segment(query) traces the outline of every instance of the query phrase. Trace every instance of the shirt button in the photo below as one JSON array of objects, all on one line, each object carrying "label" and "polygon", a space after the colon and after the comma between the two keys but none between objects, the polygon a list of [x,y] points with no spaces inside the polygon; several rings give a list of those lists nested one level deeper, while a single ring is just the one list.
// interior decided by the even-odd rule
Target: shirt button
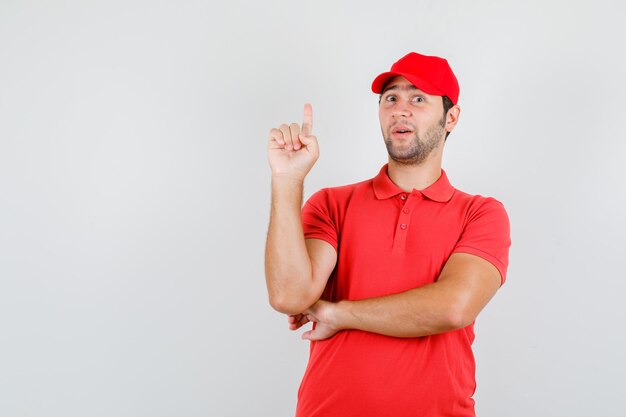
[{"label": "shirt button", "polygon": [[401,224],[400,227],[401,229],[405,230],[407,227],[407,225],[405,224]]},{"label": "shirt button", "polygon": [[407,198],[406,194],[403,194],[400,196],[401,200],[406,200]]},{"label": "shirt button", "polygon": [[407,214],[411,211],[407,208],[405,208],[404,210],[403,208],[403,213]]}]

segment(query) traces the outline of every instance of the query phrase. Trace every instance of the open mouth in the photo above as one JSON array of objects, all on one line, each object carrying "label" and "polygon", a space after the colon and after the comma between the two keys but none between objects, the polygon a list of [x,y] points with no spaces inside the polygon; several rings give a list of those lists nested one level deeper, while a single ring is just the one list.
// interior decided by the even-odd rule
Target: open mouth
[{"label": "open mouth", "polygon": [[403,135],[412,134],[413,132],[414,131],[407,126],[396,126],[392,131],[393,134],[398,135]]}]

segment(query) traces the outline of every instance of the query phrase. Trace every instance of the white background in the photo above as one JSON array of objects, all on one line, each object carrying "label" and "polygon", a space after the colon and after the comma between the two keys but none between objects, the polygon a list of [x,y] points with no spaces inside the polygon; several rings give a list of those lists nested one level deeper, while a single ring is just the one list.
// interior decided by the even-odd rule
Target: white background
[{"label": "white background", "polygon": [[622,414],[626,371],[624,255],[626,184],[624,119],[626,7],[621,1],[311,1],[0,1],[0,416],[293,416],[297,389],[309,348],[267,304],[262,259],[269,211],[269,173],[265,150],[267,130],[283,122],[300,121],[304,101],[314,104],[314,128],[323,154],[307,181],[306,196],[320,188],[372,178],[387,159],[377,120],[377,97],[368,90],[373,78],[410,50],[447,57],[460,81],[461,122],[446,144],[444,166],[454,186],[465,191],[495,196],[506,205],[513,226],[509,280],[478,319],[475,348],[478,366],[478,416],[609,416]]}]

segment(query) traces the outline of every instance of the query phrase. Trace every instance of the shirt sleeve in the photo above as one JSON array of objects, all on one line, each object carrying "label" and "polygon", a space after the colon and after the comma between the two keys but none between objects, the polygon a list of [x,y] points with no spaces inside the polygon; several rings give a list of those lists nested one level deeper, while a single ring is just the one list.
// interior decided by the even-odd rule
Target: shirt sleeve
[{"label": "shirt sleeve", "polygon": [[330,198],[327,189],[322,189],[311,196],[305,204],[302,210],[302,222],[304,235],[305,239],[313,238],[323,240],[329,243],[337,252],[338,248],[338,232],[335,219],[330,207]]},{"label": "shirt sleeve", "polygon": [[492,263],[499,270],[501,277],[501,284],[505,283],[509,259],[509,249],[511,244],[510,235],[510,225],[508,216],[504,207],[500,202],[492,198],[486,198],[480,205],[470,208],[464,230],[452,253],[469,253],[480,257]]}]

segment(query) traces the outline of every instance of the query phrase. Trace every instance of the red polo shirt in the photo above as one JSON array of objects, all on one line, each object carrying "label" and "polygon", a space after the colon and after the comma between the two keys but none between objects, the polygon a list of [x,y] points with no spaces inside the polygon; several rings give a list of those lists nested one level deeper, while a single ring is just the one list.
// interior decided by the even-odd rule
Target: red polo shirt
[{"label": "red polo shirt", "polygon": [[[404,192],[388,178],[386,164],[375,178],[352,185],[320,190],[309,199],[303,209],[304,237],[326,240],[338,251],[337,265],[329,279],[323,298],[331,301],[363,299],[401,292],[435,282],[451,254],[457,252],[469,253],[482,257],[497,267],[504,283],[508,261],[508,250],[510,245],[508,217],[502,204],[495,199],[469,195],[453,188],[444,171],[436,182],[426,189]],[[299,390],[297,417],[389,417],[441,416],[474,417],[475,365],[471,347],[474,337],[473,324],[461,329],[436,335],[414,338],[397,338],[355,330],[341,331],[330,339],[311,343],[309,362]]]}]

